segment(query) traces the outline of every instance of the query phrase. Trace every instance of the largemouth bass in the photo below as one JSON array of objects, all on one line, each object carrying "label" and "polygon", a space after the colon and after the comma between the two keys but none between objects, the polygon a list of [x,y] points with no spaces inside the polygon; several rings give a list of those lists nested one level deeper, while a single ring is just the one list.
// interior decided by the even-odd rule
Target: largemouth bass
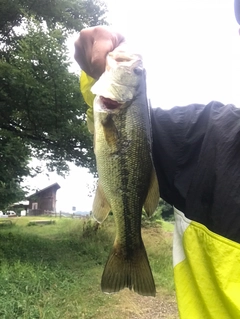
[{"label": "largemouth bass", "polygon": [[113,247],[103,273],[101,283],[102,291],[110,293],[115,292],[127,287],[142,295],[148,295],[155,296],[156,291],[154,281],[141,235],[141,219],[143,206],[148,216],[154,212],[159,202],[159,193],[158,184],[151,156],[151,125],[146,90],[145,70],[144,70],[141,56],[122,51],[112,51],[107,57],[106,71],[91,89],[96,96],[94,103],[94,150],[96,157],[99,178],[98,185],[93,205],[93,214],[98,222],[102,222],[111,210],[113,214],[116,226],[116,236]]}]

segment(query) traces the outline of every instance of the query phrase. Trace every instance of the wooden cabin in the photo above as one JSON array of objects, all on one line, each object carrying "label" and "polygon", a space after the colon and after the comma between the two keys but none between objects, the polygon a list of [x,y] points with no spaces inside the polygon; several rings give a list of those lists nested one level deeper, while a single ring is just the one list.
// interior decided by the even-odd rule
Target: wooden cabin
[{"label": "wooden cabin", "polygon": [[58,183],[55,183],[41,190],[37,191],[33,194],[27,197],[29,201],[29,208],[28,215],[33,216],[41,215],[49,213],[55,213],[56,211],[56,193],[57,191],[60,187]]}]

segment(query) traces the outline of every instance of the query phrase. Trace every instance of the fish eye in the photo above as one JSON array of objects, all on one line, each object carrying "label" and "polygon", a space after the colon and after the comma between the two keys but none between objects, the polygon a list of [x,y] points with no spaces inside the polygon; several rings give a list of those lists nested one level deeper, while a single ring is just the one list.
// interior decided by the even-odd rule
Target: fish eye
[{"label": "fish eye", "polygon": [[143,71],[143,69],[139,67],[137,67],[133,69],[133,72],[137,75],[142,75]]},{"label": "fish eye", "polygon": [[130,58],[126,56],[116,55],[116,57],[114,58],[116,62],[120,62],[119,63],[123,62],[127,62],[131,61],[131,58]]},{"label": "fish eye", "polygon": [[124,62],[126,61],[124,58],[118,57],[114,60],[117,62],[121,62],[119,63]]}]

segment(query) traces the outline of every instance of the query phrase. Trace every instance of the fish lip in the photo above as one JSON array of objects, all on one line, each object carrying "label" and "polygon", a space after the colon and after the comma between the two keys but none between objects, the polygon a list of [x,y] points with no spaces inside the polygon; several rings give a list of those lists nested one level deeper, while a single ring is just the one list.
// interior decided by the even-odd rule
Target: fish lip
[{"label": "fish lip", "polygon": [[119,109],[122,105],[123,104],[116,101],[109,98],[108,98],[101,96],[100,97],[101,103],[103,108],[107,110],[114,110]]}]

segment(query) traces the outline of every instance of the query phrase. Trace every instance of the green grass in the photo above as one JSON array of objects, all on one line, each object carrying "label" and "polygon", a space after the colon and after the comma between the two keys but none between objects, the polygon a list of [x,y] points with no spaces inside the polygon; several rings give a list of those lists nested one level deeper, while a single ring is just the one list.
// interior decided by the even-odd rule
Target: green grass
[{"label": "green grass", "polygon": [[161,221],[161,225],[163,229],[167,232],[173,232],[174,228],[174,224],[173,223],[162,220]]},{"label": "green grass", "polygon": [[[12,224],[0,228],[0,319],[64,319],[119,318],[112,316],[113,308],[122,301],[117,298],[118,294],[110,295],[103,294],[100,290],[100,281],[104,265],[107,259],[114,237],[114,229],[113,220],[111,215],[97,231],[93,221],[84,221],[76,219],[56,219],[56,224],[28,226],[30,221],[35,218],[19,218],[12,220]],[[143,235],[158,290],[164,290],[169,294],[174,294],[171,251],[171,240],[164,237],[164,231],[158,226],[143,230]],[[100,310],[104,308],[104,316]]]}]

